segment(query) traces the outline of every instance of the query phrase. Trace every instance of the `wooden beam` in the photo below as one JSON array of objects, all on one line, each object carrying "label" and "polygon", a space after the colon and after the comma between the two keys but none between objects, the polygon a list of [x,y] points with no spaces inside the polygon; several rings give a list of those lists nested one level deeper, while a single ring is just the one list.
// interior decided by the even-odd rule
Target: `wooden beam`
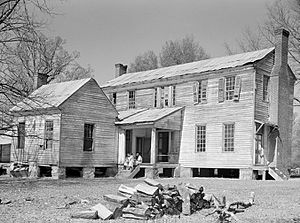
[{"label": "wooden beam", "polygon": [[157,136],[156,131],[157,133],[156,128],[152,128],[151,133],[151,147],[150,152],[151,150],[150,155],[150,162],[151,164],[155,164],[156,162],[156,136],[156,134]]},{"label": "wooden beam", "polygon": [[126,154],[125,149],[126,142],[125,131],[124,129],[119,128],[119,141],[118,158],[118,163],[120,164],[124,164]]}]

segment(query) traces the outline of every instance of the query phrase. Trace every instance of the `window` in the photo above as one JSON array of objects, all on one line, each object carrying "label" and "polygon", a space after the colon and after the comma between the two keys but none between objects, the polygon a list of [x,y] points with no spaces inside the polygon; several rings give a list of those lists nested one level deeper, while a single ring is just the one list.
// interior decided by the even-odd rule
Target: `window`
[{"label": "window", "polygon": [[233,100],[234,95],[235,81],[235,77],[233,76],[229,77],[226,77],[225,82],[225,99],[228,100]]},{"label": "window", "polygon": [[111,96],[111,101],[113,105],[116,105],[117,95],[117,93],[112,93]]},{"label": "window", "polygon": [[158,107],[158,88],[155,88],[154,91],[154,100],[153,98],[154,102],[153,101],[154,104],[153,105],[155,108]]},{"label": "window", "polygon": [[224,150],[225,152],[229,152],[234,151],[234,124],[224,124]]},{"label": "window", "polygon": [[164,99],[164,103],[163,107],[168,107],[169,105],[169,87],[164,87],[163,89]]},{"label": "window", "polygon": [[52,149],[53,141],[53,121],[46,120],[45,125],[45,130],[44,145],[44,149]]},{"label": "window", "polygon": [[93,145],[93,136],[94,128],[94,124],[89,124],[85,123],[84,126],[84,140],[83,151],[92,151]]},{"label": "window", "polygon": [[128,100],[129,104],[128,105],[129,109],[131,109],[135,108],[135,91],[129,91],[128,96],[129,94],[129,102]]},{"label": "window", "polygon": [[206,150],[206,126],[204,125],[196,125],[196,152],[205,152]]},{"label": "window", "polygon": [[268,88],[269,80],[269,76],[265,75],[263,75],[263,101],[268,101]]},{"label": "window", "polygon": [[207,101],[207,86],[208,80],[200,80],[202,81],[198,81],[194,83],[194,104],[202,103],[206,103]]},{"label": "window", "polygon": [[172,105],[175,106],[176,102],[175,104],[176,100],[176,86],[174,85],[175,86],[170,86],[172,90]]},{"label": "window", "polygon": [[20,122],[18,125],[18,136],[17,140],[18,140],[17,142],[19,150],[20,149],[24,149],[25,143],[25,122]]}]

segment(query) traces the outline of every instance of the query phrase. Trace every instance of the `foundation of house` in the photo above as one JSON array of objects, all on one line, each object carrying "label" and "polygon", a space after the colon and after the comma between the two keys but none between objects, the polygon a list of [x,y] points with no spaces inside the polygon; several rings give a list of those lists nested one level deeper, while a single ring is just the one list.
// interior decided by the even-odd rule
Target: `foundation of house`
[{"label": "foundation of house", "polygon": [[51,175],[53,179],[62,179],[66,178],[66,168],[64,167],[52,166],[51,169]]},{"label": "foundation of house", "polygon": [[149,168],[145,168],[145,177],[148,178],[153,179],[157,179],[159,176],[159,172],[157,167],[147,167]]},{"label": "foundation of house", "polygon": [[239,179],[244,180],[252,180],[253,178],[253,170],[250,168],[243,168],[245,169],[240,169],[239,174]]},{"label": "foundation of house", "polygon": [[36,178],[40,176],[40,169],[36,162],[29,162],[29,168],[28,170],[29,174],[29,178]]},{"label": "foundation of house", "polygon": [[180,167],[180,177],[184,177],[182,178],[188,177],[192,177],[193,176],[192,172],[192,168],[182,167]]},{"label": "foundation of house", "polygon": [[93,179],[95,176],[95,168],[89,167],[84,167],[82,171],[83,173],[83,178],[88,179]]},{"label": "foundation of house", "polygon": [[108,177],[112,177],[116,176],[116,175],[118,172],[118,167],[116,166],[112,166],[114,167],[107,167],[105,175]]}]

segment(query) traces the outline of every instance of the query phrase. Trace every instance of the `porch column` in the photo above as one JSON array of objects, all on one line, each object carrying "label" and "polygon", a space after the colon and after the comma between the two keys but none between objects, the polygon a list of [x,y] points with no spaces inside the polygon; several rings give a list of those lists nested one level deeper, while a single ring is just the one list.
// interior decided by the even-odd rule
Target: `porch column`
[{"label": "porch column", "polygon": [[156,162],[156,154],[157,156],[156,151],[156,128],[152,128],[151,133],[151,142],[150,157],[151,155],[150,159],[150,163],[152,164],[155,164]]},{"label": "porch column", "polygon": [[125,148],[126,143],[125,130],[120,128],[119,131],[119,138],[118,155],[118,164],[124,164],[125,158],[126,153]]}]

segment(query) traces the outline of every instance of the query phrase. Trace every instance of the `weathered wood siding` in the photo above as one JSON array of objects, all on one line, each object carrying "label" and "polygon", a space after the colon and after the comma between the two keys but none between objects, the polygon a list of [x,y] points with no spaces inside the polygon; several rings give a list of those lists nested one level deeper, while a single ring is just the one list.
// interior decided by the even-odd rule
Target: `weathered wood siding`
[{"label": "weathered wood siding", "polygon": [[255,93],[256,91],[255,98],[255,120],[261,121],[262,122],[266,122],[268,121],[269,113],[269,102],[263,100],[263,76],[265,75],[270,76],[274,63],[274,55],[273,53],[269,55],[264,59],[257,64],[257,69],[255,80],[256,84],[256,88]]},{"label": "weathered wood siding", "polygon": [[[254,86],[255,70],[247,70],[239,72],[230,72],[222,74],[218,77],[208,79],[207,103],[201,104],[193,105],[193,83],[191,82],[180,84],[176,86],[177,92],[177,105],[186,105],[185,110],[182,133],[180,151],[179,163],[186,167],[209,168],[237,168],[250,167],[252,164],[253,144],[254,112]],[[227,101],[220,103],[218,101],[218,86],[219,78],[227,75],[239,75],[241,78],[241,90],[239,102]],[[235,123],[234,148],[234,152],[223,152],[223,123]],[[206,125],[206,152],[196,152],[196,139],[195,124],[202,124]]]},{"label": "weathered wood siding", "polygon": [[[59,160],[60,131],[61,120],[60,122],[61,114],[42,114],[37,112],[39,115],[32,115],[20,117],[16,118],[15,123],[25,122],[25,131],[26,135],[25,140],[25,145],[24,149],[17,148],[18,144],[17,141],[17,137],[13,138],[11,149],[11,161],[18,161],[22,162],[35,161],[40,165],[57,165]],[[53,140],[52,149],[47,149],[44,147],[45,131],[45,120],[53,121]]]},{"label": "weathered wood siding", "polygon": [[[116,128],[114,124],[117,114],[113,106],[98,85],[94,80],[90,80],[68,99],[64,104],[59,107],[62,109],[61,144],[60,157],[60,166],[66,166],[64,167],[73,166],[81,167],[88,166],[104,166],[117,164],[117,146],[116,141],[118,137],[116,133]],[[94,124],[93,151],[83,151],[84,131],[84,123]]]},{"label": "weathered wood siding", "polygon": [[[138,108],[144,108],[153,107],[153,90],[152,88],[150,89],[139,89],[135,91],[135,107]],[[118,111],[122,111],[128,109],[128,92],[126,91],[119,91],[118,93],[117,91],[116,108]]]},{"label": "weathered wood siding", "polygon": [[162,119],[155,122],[154,127],[158,128],[174,130],[181,130],[182,124],[182,111],[178,111]]}]

